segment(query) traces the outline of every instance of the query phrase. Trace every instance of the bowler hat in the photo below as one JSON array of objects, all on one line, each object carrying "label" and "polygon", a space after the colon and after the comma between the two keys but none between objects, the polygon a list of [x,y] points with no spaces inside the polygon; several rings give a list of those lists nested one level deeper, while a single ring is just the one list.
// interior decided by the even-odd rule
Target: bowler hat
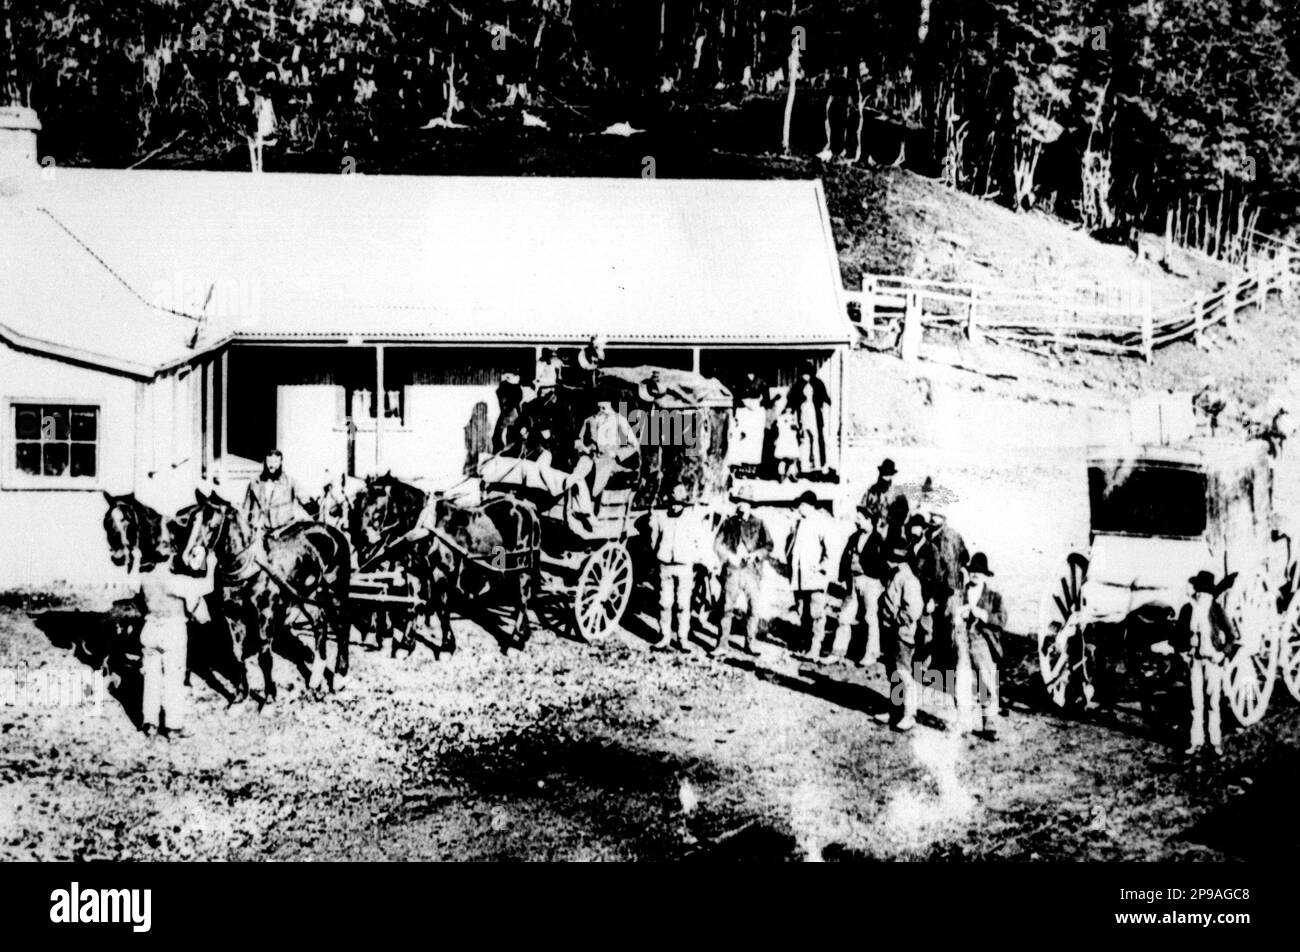
[{"label": "bowler hat", "polygon": [[986,554],[982,552],[977,552],[972,556],[967,570],[969,574],[978,574],[992,577],[994,574],[989,567]]},{"label": "bowler hat", "polygon": [[816,494],[810,490],[805,490],[797,499],[797,504],[800,505],[806,504],[815,506],[818,502]]},{"label": "bowler hat", "polygon": [[1216,590],[1216,585],[1214,576],[1212,572],[1203,569],[1189,579],[1189,583],[1192,585],[1194,592],[1202,592],[1214,594]]},{"label": "bowler hat", "polygon": [[891,476],[896,475],[897,471],[896,465],[892,459],[886,457],[879,466],[879,474],[883,476]]}]

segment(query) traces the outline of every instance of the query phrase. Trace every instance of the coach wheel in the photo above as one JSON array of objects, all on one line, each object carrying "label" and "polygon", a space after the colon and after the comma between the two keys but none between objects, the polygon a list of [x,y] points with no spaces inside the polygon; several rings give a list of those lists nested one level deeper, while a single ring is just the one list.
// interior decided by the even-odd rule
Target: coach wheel
[{"label": "coach wheel", "polygon": [[574,611],[577,630],[588,642],[604,639],[620,624],[630,602],[634,576],[632,560],[626,546],[619,542],[607,542],[589,556],[581,565],[574,597]]},{"label": "coach wheel", "polygon": [[1090,659],[1081,628],[1082,590],[1089,564],[1087,557],[1072,552],[1067,558],[1063,572],[1044,593],[1040,606],[1037,637],[1040,674],[1048,697],[1057,707],[1065,707],[1071,696],[1071,682],[1077,682],[1077,687],[1087,701],[1091,692],[1090,675]]}]

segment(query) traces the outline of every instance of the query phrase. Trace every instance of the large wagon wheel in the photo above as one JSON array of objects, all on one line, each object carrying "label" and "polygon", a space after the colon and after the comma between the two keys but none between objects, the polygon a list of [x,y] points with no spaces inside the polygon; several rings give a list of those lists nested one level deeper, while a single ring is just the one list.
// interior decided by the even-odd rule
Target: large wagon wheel
[{"label": "large wagon wheel", "polygon": [[611,541],[604,544],[585,559],[580,568],[574,596],[574,617],[577,630],[588,642],[606,638],[619,624],[629,604],[634,582],[633,560],[625,544]]},{"label": "large wagon wheel", "polygon": [[1229,593],[1228,615],[1237,629],[1241,645],[1228,661],[1224,688],[1231,711],[1241,727],[1258,723],[1265,713],[1277,676],[1282,636],[1294,628],[1295,610],[1300,607],[1294,604],[1280,619],[1276,612],[1275,603],[1261,579],[1252,579],[1239,589],[1235,588]]},{"label": "large wagon wheel", "polygon": [[[1088,559],[1081,554],[1071,553],[1061,574],[1044,593],[1040,605],[1038,632],[1038,658],[1041,677],[1048,696],[1057,707],[1064,707],[1072,697],[1082,695],[1087,702],[1092,697],[1091,670],[1091,653],[1085,642],[1081,623],[1082,591],[1088,568]],[[1071,691],[1072,683],[1077,690]]]},{"label": "large wagon wheel", "polygon": [[1280,637],[1279,654],[1280,659],[1279,663],[1283,682],[1295,700],[1300,701],[1300,598],[1293,600],[1285,615]]}]

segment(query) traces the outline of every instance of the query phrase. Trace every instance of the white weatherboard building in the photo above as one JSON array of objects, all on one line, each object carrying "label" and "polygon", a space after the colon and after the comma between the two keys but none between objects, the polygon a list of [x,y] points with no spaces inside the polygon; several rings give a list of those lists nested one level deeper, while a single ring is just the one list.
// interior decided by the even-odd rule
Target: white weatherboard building
[{"label": "white weatherboard building", "polygon": [[294,175],[52,168],[37,162],[35,117],[27,110],[0,111],[0,587],[112,579],[103,532],[104,492],[128,493],[168,513],[187,503],[200,480],[217,479],[225,495],[236,498],[268,448],[281,447],[288,472],[311,494],[332,474],[384,472],[438,478],[462,473],[490,435],[496,413],[495,386],[507,370],[529,380],[542,348],[575,347],[601,333],[609,342],[608,364],[692,368],[728,381],[751,369],[772,385],[789,384],[802,362],[813,362],[832,395],[828,453],[838,466],[843,356],[853,333],[843,306],[836,248],[819,182]]}]

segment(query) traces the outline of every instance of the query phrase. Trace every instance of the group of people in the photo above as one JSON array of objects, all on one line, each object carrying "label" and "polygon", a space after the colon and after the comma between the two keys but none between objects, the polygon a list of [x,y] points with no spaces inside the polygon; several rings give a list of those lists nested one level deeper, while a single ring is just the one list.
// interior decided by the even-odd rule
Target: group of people
[{"label": "group of people", "polygon": [[797,378],[784,394],[772,391],[756,373],[748,372],[730,386],[737,408],[752,405],[764,411],[764,432],[759,471],[763,476],[785,480],[826,470],[828,463],[826,444],[826,413],[831,401],[827,388],[812,365],[806,363],[800,368]]},{"label": "group of people", "polygon": [[[985,553],[969,554],[963,539],[936,504],[924,498],[913,512],[906,496],[893,487],[896,465],[887,458],[856,507],[854,530],[841,551],[831,525],[812,491],[801,494],[783,553],[800,634],[797,655],[819,662],[870,665],[883,662],[890,681],[890,709],[877,718],[904,733],[915,726],[925,669],[943,671],[942,683],[955,698],[959,729],[978,729],[987,740],[997,738],[1000,722],[999,670],[1006,613]],[[765,566],[774,558],[774,537],[745,499],[735,499],[733,510],[720,522],[712,538],[713,553],[721,566],[722,607],[718,638],[710,655],[728,651],[734,622],[743,622],[743,652],[754,655]],[[690,651],[691,599],[697,567],[703,558],[698,517],[687,511],[685,487],[675,487],[671,506],[652,515],[650,540],[659,565],[661,646],[682,651]],[[853,645],[861,645],[861,653],[850,660]],[[827,609],[835,602],[834,621]]]}]

